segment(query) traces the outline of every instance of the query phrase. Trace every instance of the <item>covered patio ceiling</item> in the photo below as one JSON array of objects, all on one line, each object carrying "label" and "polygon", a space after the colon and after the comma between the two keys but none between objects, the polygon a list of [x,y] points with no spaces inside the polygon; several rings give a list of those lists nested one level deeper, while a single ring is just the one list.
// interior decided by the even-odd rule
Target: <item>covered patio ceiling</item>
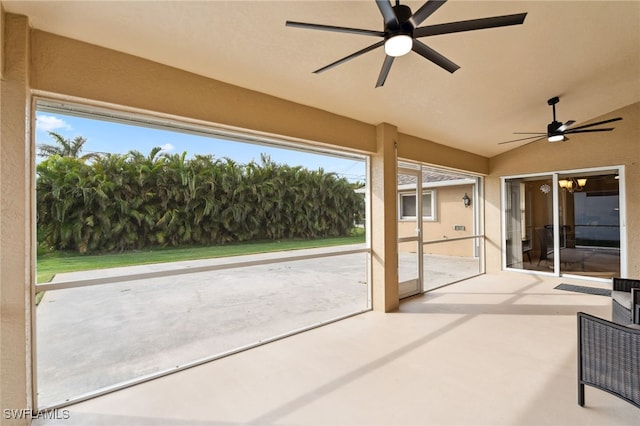
[{"label": "covered patio ceiling", "polygon": [[[559,95],[558,120],[582,123],[640,100],[640,1],[449,1],[425,21],[423,25],[527,12],[524,25],[423,38],[424,42],[462,67],[453,75],[414,53],[396,59],[384,87],[374,88],[385,55],[382,47],[319,75],[311,72],[377,41],[367,36],[284,27],[287,20],[380,30],[383,21],[374,0],[326,1],[84,1],[2,1],[5,11],[29,16],[32,27],[142,57],[201,75],[356,119],[371,124],[392,123],[405,133],[489,157],[514,148],[521,144],[497,145],[502,141],[514,139],[513,131],[543,132],[553,116],[546,100]],[[416,11],[424,1],[402,1]]]}]

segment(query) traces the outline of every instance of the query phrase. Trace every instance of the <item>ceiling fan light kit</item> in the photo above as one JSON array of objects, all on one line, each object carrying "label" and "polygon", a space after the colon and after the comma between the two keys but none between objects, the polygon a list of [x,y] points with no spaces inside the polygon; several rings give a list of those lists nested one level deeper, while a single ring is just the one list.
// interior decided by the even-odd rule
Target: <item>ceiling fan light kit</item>
[{"label": "ceiling fan light kit", "polygon": [[408,35],[401,35],[396,35],[389,38],[385,41],[384,47],[386,55],[393,57],[397,57],[402,56],[410,52],[412,48],[413,42],[412,38]]},{"label": "ceiling fan light kit", "polygon": [[385,58],[375,87],[383,86],[395,58],[413,51],[442,68],[452,73],[459,69],[458,65],[417,39],[424,37],[522,24],[527,14],[523,13],[462,21],[417,27],[447,1],[445,0],[428,0],[414,14],[409,7],[396,0],[396,5],[392,6],[390,0],[376,0],[376,4],[382,15],[385,29],[381,31],[290,21],[286,21],[286,26],[293,27],[379,37],[384,39],[317,70],[313,73],[321,73],[384,45]]},{"label": "ceiling fan light kit", "polygon": [[547,139],[548,139],[549,142],[560,142],[565,140],[565,139],[564,135],[560,134],[550,134]]}]

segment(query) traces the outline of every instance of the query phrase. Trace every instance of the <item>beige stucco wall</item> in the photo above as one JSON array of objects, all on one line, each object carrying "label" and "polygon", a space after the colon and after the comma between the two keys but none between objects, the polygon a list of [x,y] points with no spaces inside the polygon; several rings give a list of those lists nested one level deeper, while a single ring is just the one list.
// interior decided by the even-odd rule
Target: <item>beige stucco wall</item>
[{"label": "beige stucco wall", "polygon": [[636,103],[591,120],[594,122],[620,116],[624,119],[613,124],[615,131],[604,133],[587,133],[571,136],[570,140],[562,143],[550,143],[544,140],[516,149],[490,159],[490,176],[485,179],[485,216],[487,271],[500,271],[500,248],[501,244],[500,221],[500,198],[499,177],[531,173],[560,171],[586,168],[625,165],[626,228],[628,255],[628,269],[627,273],[628,277],[640,278],[640,213],[640,192],[637,188],[640,181],[640,103]]},{"label": "beige stucco wall", "polygon": [[31,408],[30,393],[30,302],[32,295],[30,284],[31,280],[31,228],[30,209],[31,197],[28,162],[29,146],[26,140],[28,118],[25,114],[29,101],[27,74],[29,62],[27,20],[23,17],[7,15],[3,23],[4,43],[2,51],[3,77],[0,81],[0,312],[1,316],[0,333],[0,393],[2,424],[28,424],[28,416],[18,419],[5,419],[4,409],[22,410]]},{"label": "beige stucco wall", "polygon": [[[425,189],[434,191],[436,199],[435,207],[436,211],[435,220],[426,220],[422,221],[423,231],[423,241],[441,240],[464,237],[474,235],[473,222],[473,208],[465,208],[461,199],[466,193],[473,198],[474,190],[472,185],[457,185],[448,187],[444,186]],[[467,257],[475,255],[473,240],[465,240],[425,245],[424,254],[446,255]],[[403,236],[414,235],[415,221],[400,219],[398,223],[398,235]],[[415,244],[406,243],[400,245],[399,250],[404,251],[415,251]],[[455,224],[464,226],[465,230],[454,230]]]},{"label": "beige stucco wall", "polygon": [[460,170],[482,175],[488,174],[489,170],[489,159],[482,156],[448,147],[431,141],[400,133],[398,136],[398,158],[412,160],[448,168]]},{"label": "beige stucco wall", "polygon": [[40,31],[34,30],[32,34],[32,54],[33,64],[31,78],[33,88],[50,92],[174,115],[238,128],[342,146],[370,153],[375,152],[375,126],[228,84],[140,58],[71,39]]},{"label": "beige stucco wall", "polygon": [[377,128],[376,152],[371,158],[371,178],[370,182],[371,192],[370,212],[371,222],[371,240],[372,300],[374,309],[387,312],[397,309],[399,305],[397,231],[397,211],[396,207],[397,179],[397,164],[396,151],[397,127],[382,122]]}]

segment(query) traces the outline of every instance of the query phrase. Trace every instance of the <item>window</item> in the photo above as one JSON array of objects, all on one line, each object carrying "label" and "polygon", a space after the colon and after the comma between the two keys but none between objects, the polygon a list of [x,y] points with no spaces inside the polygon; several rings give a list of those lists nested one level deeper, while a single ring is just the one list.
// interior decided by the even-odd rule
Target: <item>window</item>
[{"label": "window", "polygon": [[[400,219],[415,219],[416,215],[416,196],[412,193],[406,193],[404,194],[400,194],[401,199],[400,206],[401,210],[400,215]],[[422,194],[422,212],[423,220],[435,220],[435,196],[434,191],[424,191]]]}]

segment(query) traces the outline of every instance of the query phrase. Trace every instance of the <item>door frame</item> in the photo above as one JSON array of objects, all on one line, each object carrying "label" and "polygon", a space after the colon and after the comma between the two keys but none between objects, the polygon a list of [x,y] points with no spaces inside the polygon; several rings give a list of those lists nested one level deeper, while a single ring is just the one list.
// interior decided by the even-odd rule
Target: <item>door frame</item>
[{"label": "door frame", "polygon": [[[423,292],[423,281],[424,277],[423,264],[423,247],[422,240],[423,236],[422,187],[422,167],[420,166],[416,169],[405,167],[398,165],[397,174],[401,174],[414,176],[416,180],[415,194],[416,200],[416,217],[415,222],[416,228],[416,235],[404,237],[400,237],[398,230],[397,244],[406,243],[412,243],[416,244],[416,257],[417,277],[412,278],[402,282],[398,281],[400,299],[412,296]],[[398,216],[397,225],[399,228],[401,213],[401,209],[400,202],[402,193],[406,194],[406,189],[401,190],[398,184],[396,191],[396,197],[398,206]],[[401,252],[398,248],[398,258]],[[400,261],[398,260],[398,268],[400,268]]]}]

